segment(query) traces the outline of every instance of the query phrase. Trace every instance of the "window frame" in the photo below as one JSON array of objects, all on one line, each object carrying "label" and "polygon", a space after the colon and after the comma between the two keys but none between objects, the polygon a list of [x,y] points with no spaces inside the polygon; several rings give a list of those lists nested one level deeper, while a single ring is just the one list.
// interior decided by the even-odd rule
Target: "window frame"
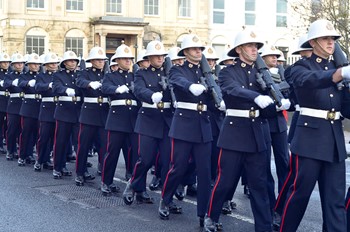
[{"label": "window frame", "polygon": [[[192,16],[191,4],[191,0],[178,0],[178,16],[180,17],[187,18],[191,18]],[[185,15],[181,13],[186,12],[186,15]]]},{"label": "window frame", "polygon": [[[287,17],[288,13],[288,9],[287,4],[288,4],[287,0],[276,0],[276,22],[275,26],[279,28],[283,27],[287,27],[288,23],[288,19]],[[280,12],[278,11],[282,8],[280,4],[282,3],[284,4],[283,9],[284,12]],[[283,23],[284,24],[279,24],[283,21],[278,19],[280,18],[280,19],[284,18]]]},{"label": "window frame", "polygon": [[[245,21],[245,25],[255,26],[256,24],[256,0],[245,0],[245,19],[244,17]],[[248,10],[246,9],[247,7],[247,3],[248,1],[253,2],[254,2],[254,10]],[[247,18],[248,14],[249,15],[254,17],[254,23],[252,24],[248,24],[247,21],[248,21]]]},{"label": "window frame", "polygon": [[[105,9],[107,14],[122,14],[122,6],[123,0],[106,0],[106,9]],[[108,11],[108,8],[112,8],[115,4],[116,11]],[[118,11],[118,4],[120,8],[119,10],[121,11],[119,13]]]},{"label": "window frame", "polygon": [[[73,12],[80,12],[84,11],[84,0],[66,0],[66,8],[65,6],[66,11]],[[81,5],[82,9],[81,10],[79,9],[68,9],[68,2],[69,2],[71,6],[69,7],[72,7],[72,3],[75,2],[77,3],[77,8],[79,8],[79,3],[81,3],[82,7]]]},{"label": "window frame", "polygon": [[[39,10],[41,9],[45,9],[45,0],[27,0],[26,3],[26,8],[29,9],[33,10],[34,8],[34,10],[39,9]],[[38,6],[37,7],[33,7],[34,2],[38,3]],[[31,4],[29,7],[28,4],[30,1],[31,3]],[[1,9],[2,7],[2,0],[1,1]],[[41,3],[44,6],[40,7]]]},{"label": "window frame", "polygon": [[[44,53],[45,51],[45,44],[46,36],[34,35],[26,35],[25,38],[25,46],[26,52],[30,53],[29,54],[33,53],[33,51],[39,55]],[[34,46],[34,39],[37,39],[38,41],[38,45]],[[31,43],[32,43],[30,47],[29,47],[28,43],[28,39],[31,39]],[[40,42],[41,42],[40,39],[42,39],[43,44],[41,47]]]},{"label": "window frame", "polygon": [[[212,23],[215,24],[225,24],[225,0],[221,0],[219,1],[223,1],[223,8],[215,8],[215,1],[217,0],[213,0],[213,16]],[[217,14],[218,13],[223,15],[222,22],[215,21],[215,14]]]},{"label": "window frame", "polygon": [[[159,16],[159,0],[144,0],[144,15],[149,16]],[[151,15],[150,11],[151,7],[153,12],[152,14]],[[154,3],[152,4],[154,5],[150,5],[150,2]],[[157,12],[158,13],[154,13],[156,10]],[[147,12],[146,10],[147,8]]]},{"label": "window frame", "polygon": [[[82,55],[83,57],[84,51],[84,37],[65,37],[65,51],[71,51],[75,52],[77,56],[78,56]],[[73,48],[72,42],[74,41],[72,40],[76,40],[78,45]],[[67,40],[70,40],[71,46],[68,46],[67,44]],[[81,49],[79,46],[79,41],[81,44]]]}]

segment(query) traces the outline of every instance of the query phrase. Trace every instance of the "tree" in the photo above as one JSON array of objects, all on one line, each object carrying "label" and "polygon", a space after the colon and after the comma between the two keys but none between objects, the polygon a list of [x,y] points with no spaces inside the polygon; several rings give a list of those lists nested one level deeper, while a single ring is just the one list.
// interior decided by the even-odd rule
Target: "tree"
[{"label": "tree", "polygon": [[342,36],[339,42],[341,47],[349,58],[349,53],[350,43],[349,39],[350,35],[350,26],[349,28],[350,17],[349,10],[350,0],[294,0],[290,2],[291,8],[301,17],[297,26],[298,28],[304,27],[308,28],[309,25],[314,21],[318,19],[326,19],[332,22],[332,23],[336,29]]}]

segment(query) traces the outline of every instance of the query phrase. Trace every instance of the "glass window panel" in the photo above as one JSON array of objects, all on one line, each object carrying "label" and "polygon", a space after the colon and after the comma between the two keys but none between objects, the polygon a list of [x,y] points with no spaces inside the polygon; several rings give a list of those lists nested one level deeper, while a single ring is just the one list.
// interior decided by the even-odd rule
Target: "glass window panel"
[{"label": "glass window panel", "polygon": [[224,0],[214,0],[214,9],[224,9],[225,8],[224,5]]},{"label": "glass window panel", "polygon": [[245,10],[248,11],[255,11],[255,0],[245,0]]}]

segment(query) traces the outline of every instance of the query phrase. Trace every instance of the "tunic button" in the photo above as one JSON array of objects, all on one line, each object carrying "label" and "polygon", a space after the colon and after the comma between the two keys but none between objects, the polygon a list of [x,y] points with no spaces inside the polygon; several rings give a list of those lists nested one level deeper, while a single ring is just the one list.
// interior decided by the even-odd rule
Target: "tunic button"
[{"label": "tunic button", "polygon": [[242,88],[245,88],[243,85]]},{"label": "tunic button", "polygon": [[328,67],[325,67],[325,70],[328,70]]},{"label": "tunic button", "polygon": [[179,113],[180,116],[182,116],[182,113]]},{"label": "tunic button", "polygon": [[111,111],[114,113],[115,113],[115,111]]},{"label": "tunic button", "polygon": [[331,124],[334,124],[334,121],[331,121]]},{"label": "tunic button", "polygon": [[143,114],[144,112],[145,111],[140,112]]},{"label": "tunic button", "polygon": [[305,123],[304,122],[304,126],[307,126],[309,124]]},{"label": "tunic button", "polygon": [[250,83],[249,82],[249,86],[252,86],[254,84]]},{"label": "tunic button", "polygon": [[234,123],[232,121],[228,123],[231,125]]},{"label": "tunic button", "polygon": [[248,75],[249,74],[252,72],[248,71]]},{"label": "tunic button", "polygon": [[333,94],[330,94],[330,97],[333,97]]},{"label": "tunic button", "polygon": [[255,122],[255,119],[252,119],[252,122]]},{"label": "tunic button", "polygon": [[254,110],[254,107],[251,107],[251,110]]}]

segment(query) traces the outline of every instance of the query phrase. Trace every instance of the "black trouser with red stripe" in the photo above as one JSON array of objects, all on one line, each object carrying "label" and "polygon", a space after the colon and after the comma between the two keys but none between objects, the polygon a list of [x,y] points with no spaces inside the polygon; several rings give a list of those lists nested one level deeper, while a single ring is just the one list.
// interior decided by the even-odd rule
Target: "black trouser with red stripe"
[{"label": "black trouser with red stripe", "polygon": [[7,136],[6,141],[8,153],[11,154],[17,153],[17,140],[19,137],[21,130],[21,126],[20,122],[21,120],[21,116],[17,114],[7,114],[7,124],[8,122],[7,129]]},{"label": "black trouser with red stripe", "polygon": [[132,150],[136,152],[137,150],[137,145],[138,135],[135,133],[129,133],[117,131],[108,131],[107,142],[107,153],[102,164],[103,164],[102,173],[102,179],[101,177],[102,182],[108,185],[112,184],[119,157],[120,152],[128,139],[131,142]]},{"label": "black trouser with red stripe", "polygon": [[144,135],[139,134],[138,141],[138,153],[139,157],[137,162],[136,162],[131,180],[131,185],[132,189],[136,192],[141,192],[146,191],[146,179],[148,170],[150,169],[155,162],[156,157],[159,151],[160,156],[161,168],[161,177],[163,184],[168,170],[170,159],[170,138],[167,136],[169,129],[165,127],[164,132],[165,138],[161,139]]},{"label": "black trouser with red stripe", "polygon": [[176,139],[172,139],[171,167],[170,168],[165,181],[163,185],[162,197],[165,204],[169,204],[172,200],[172,198],[176,191],[179,184],[182,183],[183,179],[188,167],[189,161],[190,156],[193,156],[197,170],[197,183],[198,181],[197,190],[197,216],[204,218],[209,198],[210,191],[211,173],[211,142],[203,143],[194,143]]},{"label": "black trouser with red stripe", "polygon": [[346,231],[346,220],[344,199],[345,193],[345,161],[337,162],[329,162],[303,157],[296,155],[295,160],[295,178],[293,184],[289,189],[282,216],[282,220],[280,228],[280,232],[292,232],[296,231],[302,219],[308,204],[311,195],[317,181],[318,182],[321,201],[324,224],[328,231],[337,232]]},{"label": "black trouser with red stripe", "polygon": [[38,119],[34,118],[26,117],[22,116],[21,119],[21,129],[22,127],[21,133],[19,139],[20,140],[19,145],[19,156],[21,159],[25,159],[29,156],[33,156],[33,148],[36,143],[37,139],[38,131]]},{"label": "black trouser with red stripe", "polygon": [[98,154],[99,163],[102,164],[104,157],[106,153],[107,143],[107,132],[103,127],[91,125],[83,124],[81,122],[80,127],[78,139],[78,145],[76,165],[76,173],[78,176],[82,176],[87,169],[87,159],[89,150],[92,146],[95,138],[96,138],[96,133],[98,133],[99,143],[100,144],[101,144]]},{"label": "black trouser with red stripe", "polygon": [[39,164],[41,164],[49,161],[50,157],[50,153],[52,150],[53,143],[54,139],[55,129],[55,124],[56,123],[52,122],[41,121],[40,123],[39,132],[39,136],[37,144],[37,150],[38,156],[37,160]]},{"label": "black trouser with red stripe", "polygon": [[0,112],[0,146],[2,149],[3,145],[3,138],[6,137],[6,135],[5,137],[7,127],[6,122],[7,124],[6,116],[6,112]]},{"label": "black trouser with red stripe", "polygon": [[207,214],[213,221],[218,222],[220,215],[223,203],[227,198],[227,194],[231,191],[233,186],[237,186],[239,180],[243,169],[245,170],[247,180],[251,195],[250,200],[255,222],[255,231],[271,231],[272,220],[267,189],[267,174],[266,170],[267,164],[267,151],[256,153],[250,153],[234,151],[222,149],[219,155],[218,176],[211,193]]}]

